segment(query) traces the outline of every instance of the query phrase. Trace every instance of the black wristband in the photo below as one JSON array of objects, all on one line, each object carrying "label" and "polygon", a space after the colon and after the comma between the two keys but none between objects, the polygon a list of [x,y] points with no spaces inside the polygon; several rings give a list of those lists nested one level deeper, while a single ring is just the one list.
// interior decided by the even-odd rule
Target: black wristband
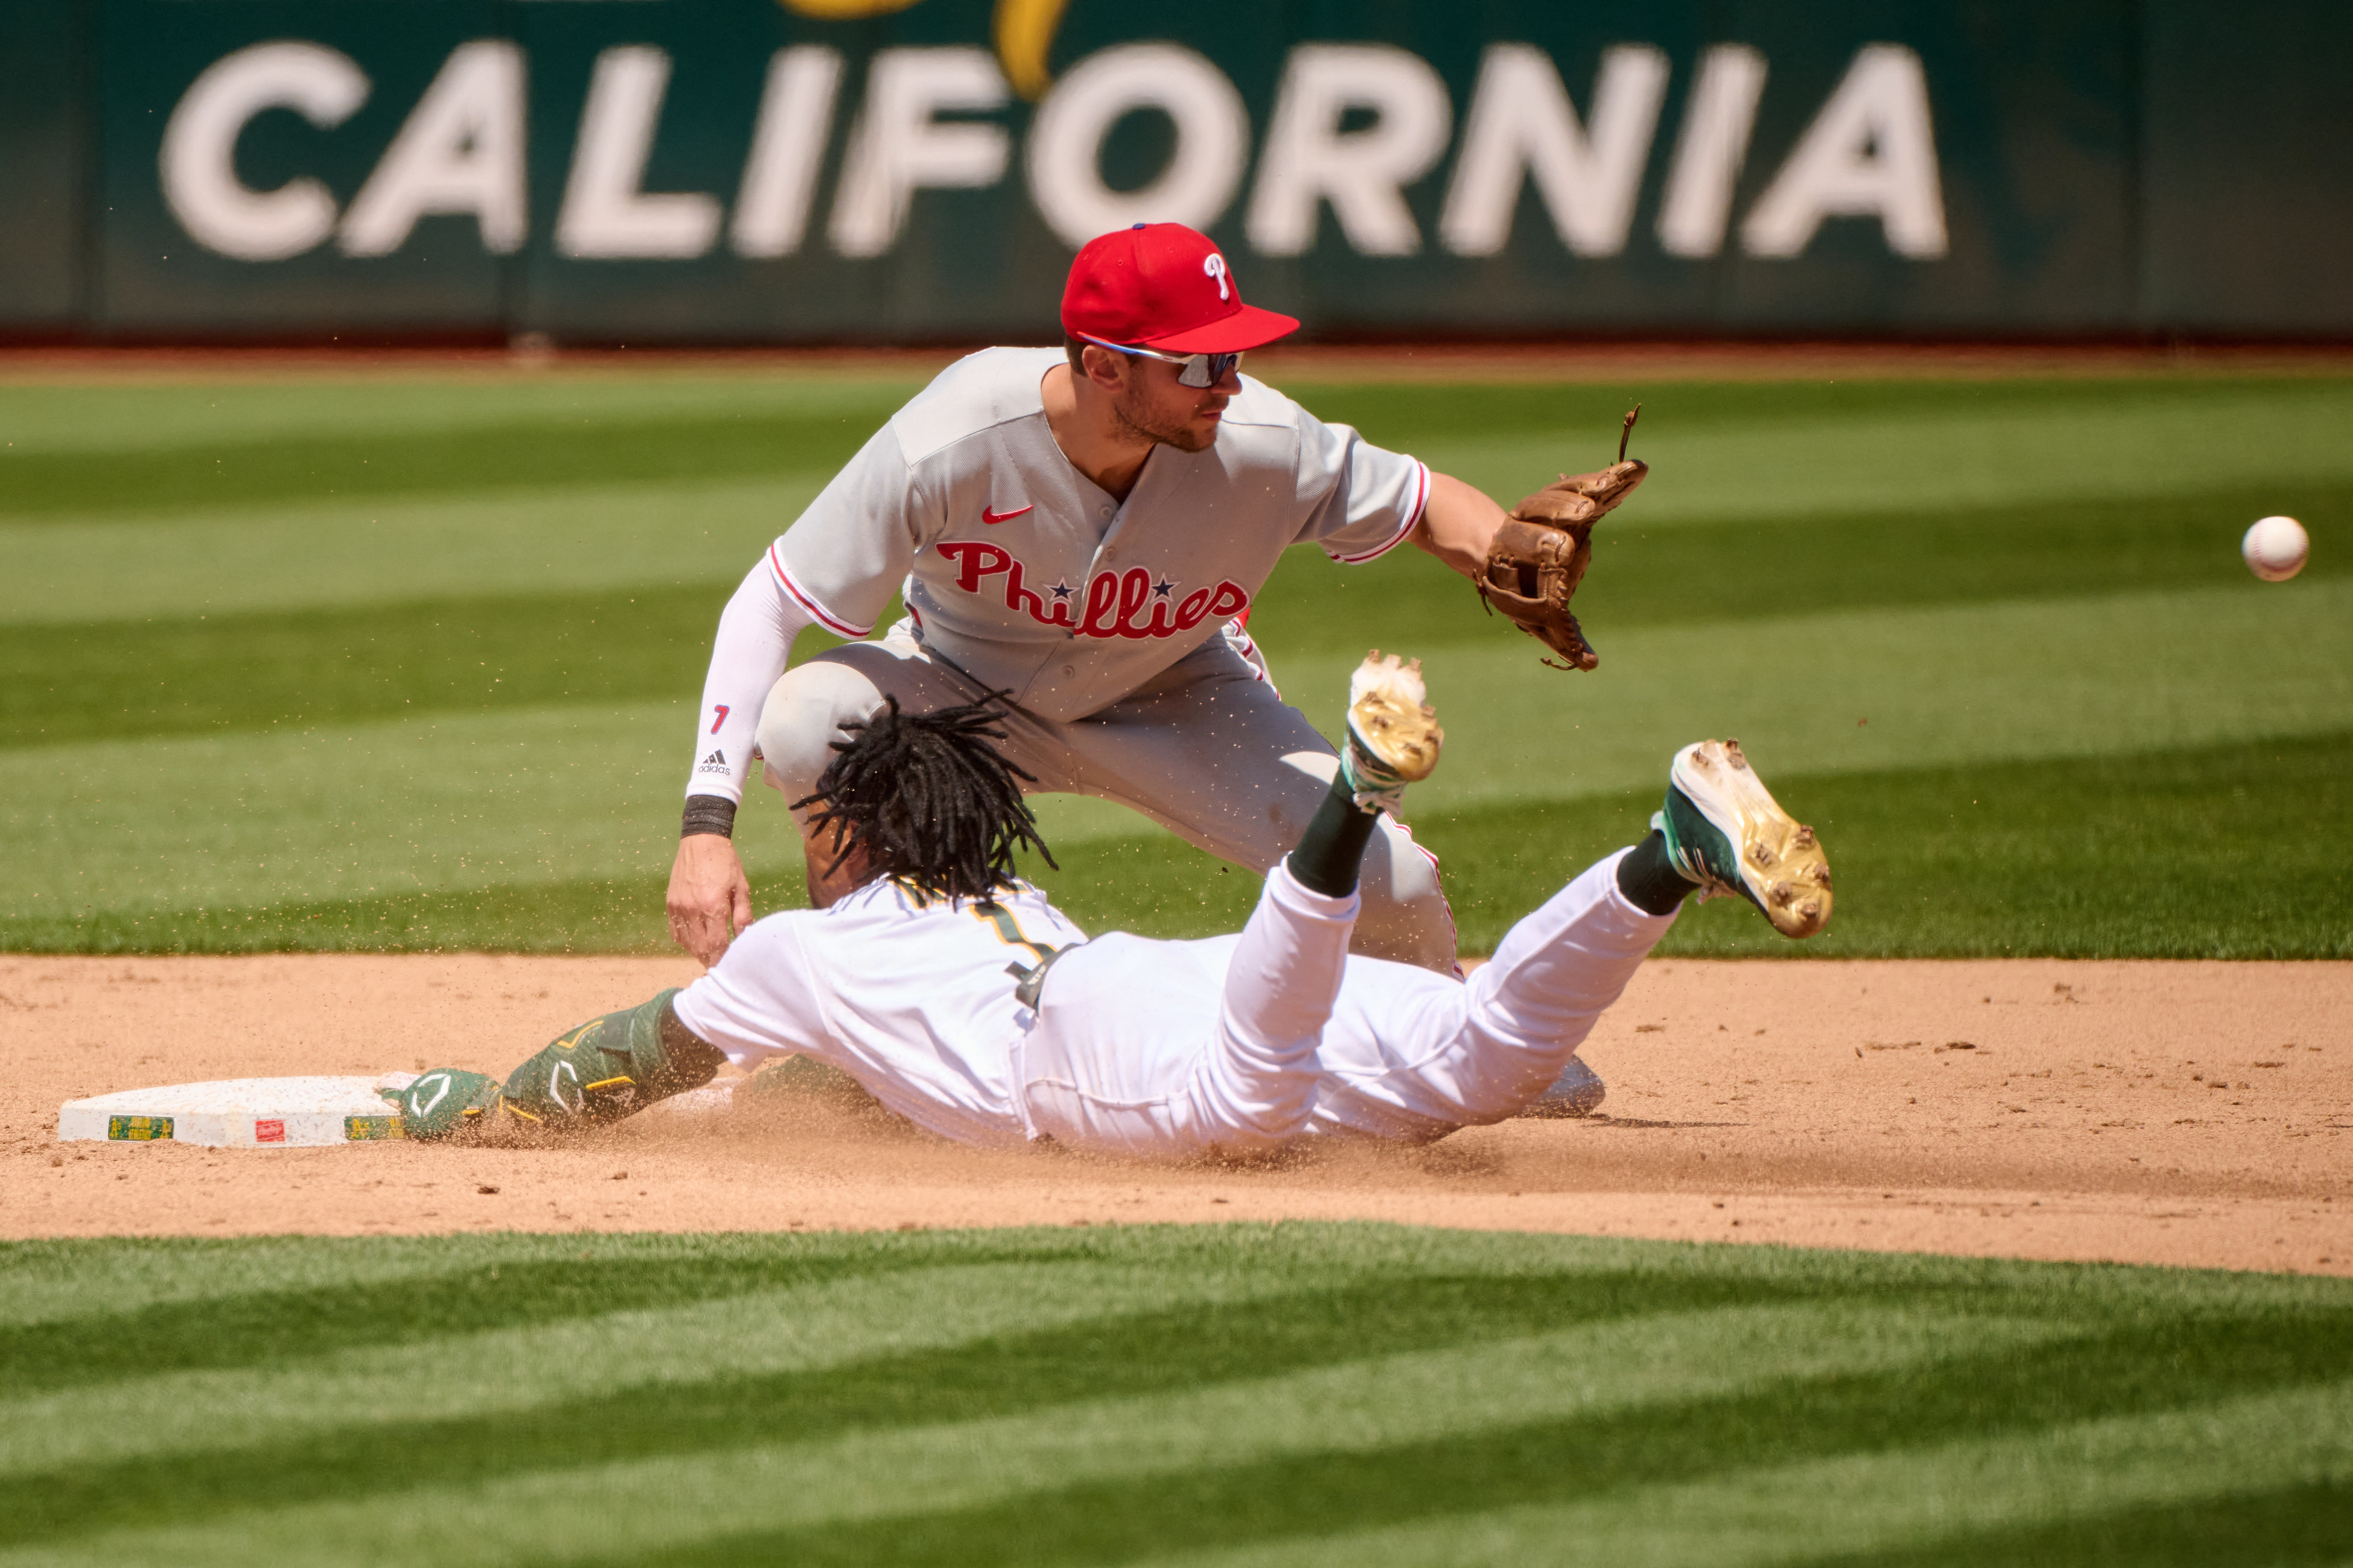
[{"label": "black wristband", "polygon": [[681,838],[702,834],[716,835],[724,838],[732,838],[732,829],[738,807],[737,803],[722,796],[707,795],[692,795],[687,797],[681,818]]}]

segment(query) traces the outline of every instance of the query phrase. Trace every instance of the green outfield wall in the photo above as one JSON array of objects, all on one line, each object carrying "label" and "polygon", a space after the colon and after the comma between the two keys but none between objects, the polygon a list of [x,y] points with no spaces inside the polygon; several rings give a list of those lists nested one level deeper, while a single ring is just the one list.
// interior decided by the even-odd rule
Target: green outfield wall
[{"label": "green outfield wall", "polygon": [[0,0],[0,332],[110,340],[547,335],[625,343],[894,342],[1043,337],[1069,254],[1088,235],[1131,221],[1179,219],[1216,235],[1254,300],[1297,312],[1322,336],[1552,333],[2353,336],[2353,5],[2292,0],[2225,6],[2197,0],[1667,0],[1652,5],[1216,0],[1155,12],[1094,0]]}]

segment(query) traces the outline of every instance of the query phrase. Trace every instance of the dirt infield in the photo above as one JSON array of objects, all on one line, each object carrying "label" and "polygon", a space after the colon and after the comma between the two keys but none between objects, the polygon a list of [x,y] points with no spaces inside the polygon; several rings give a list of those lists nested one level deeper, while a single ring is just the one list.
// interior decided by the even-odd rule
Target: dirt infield
[{"label": "dirt infield", "polygon": [[1603,1023],[1585,1055],[1612,1085],[1606,1117],[1472,1128],[1427,1149],[1333,1148],[1266,1165],[1146,1169],[1051,1152],[970,1152],[814,1102],[772,1113],[650,1114],[562,1150],[458,1150],[406,1144],[255,1151],[54,1142],[61,1100],[144,1085],[245,1076],[375,1072],[449,1064],[501,1071],[569,1025],[691,977],[689,960],[278,956],[213,959],[0,958],[0,1013],[13,1066],[0,1094],[0,1237],[542,1230],[857,1228],[1355,1217],[1457,1226],[2353,1274],[2353,963],[1655,962]]}]

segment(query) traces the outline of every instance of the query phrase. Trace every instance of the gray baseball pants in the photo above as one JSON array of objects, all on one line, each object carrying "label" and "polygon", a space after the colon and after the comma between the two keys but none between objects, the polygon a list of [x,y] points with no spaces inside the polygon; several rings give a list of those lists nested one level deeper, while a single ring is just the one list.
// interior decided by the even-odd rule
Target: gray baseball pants
[{"label": "gray baseball pants", "polygon": [[[1288,851],[1328,791],[1338,761],[1331,746],[1225,638],[1215,638],[1118,703],[1082,719],[1057,722],[1016,708],[1007,716],[1005,755],[1036,778],[1028,792],[1076,794],[1124,804],[1210,854],[1262,876]],[[838,647],[786,672],[766,699],[756,733],[769,783],[791,801],[810,795],[849,723],[865,720],[895,696],[902,711],[922,712],[978,700],[984,691],[959,671],[929,657],[902,625],[882,639]],[[1363,905],[1351,951],[1452,973],[1457,937],[1435,859],[1402,826],[1385,816],[1361,867]]]}]

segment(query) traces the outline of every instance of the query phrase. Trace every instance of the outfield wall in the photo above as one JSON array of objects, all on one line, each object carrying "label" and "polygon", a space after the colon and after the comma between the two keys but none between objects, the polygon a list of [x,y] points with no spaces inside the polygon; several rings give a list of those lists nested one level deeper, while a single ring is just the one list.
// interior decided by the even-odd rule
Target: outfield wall
[{"label": "outfield wall", "polygon": [[564,341],[762,343],[1039,338],[1074,244],[1124,222],[1176,218],[1212,231],[1256,301],[1297,312],[1322,336],[1553,333],[2349,336],[2353,317],[2353,5],[2310,0],[2221,6],[2206,0],[1669,0],[1636,10],[1534,0],[1472,5],[1217,0],[1154,15],[1094,0],[0,0],[0,333],[111,339],[548,334]]}]

